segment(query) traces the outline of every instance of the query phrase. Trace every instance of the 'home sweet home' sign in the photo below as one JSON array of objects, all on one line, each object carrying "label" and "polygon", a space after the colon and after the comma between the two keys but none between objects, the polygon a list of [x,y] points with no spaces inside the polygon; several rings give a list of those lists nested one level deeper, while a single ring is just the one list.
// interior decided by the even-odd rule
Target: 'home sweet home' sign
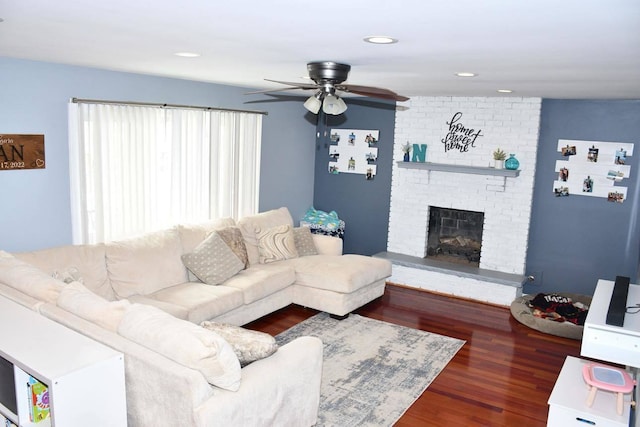
[{"label": "'home sweet home' sign", "polygon": [[478,137],[483,136],[481,133],[481,129],[476,130],[472,128],[465,127],[460,121],[463,112],[456,112],[450,121],[446,122],[448,126],[448,132],[441,141],[444,144],[445,152],[450,150],[457,149],[461,152],[468,152],[470,147],[475,147],[475,142]]},{"label": "'home sweet home' sign", "polygon": [[2,134],[0,137],[0,170],[38,169],[45,169],[44,135],[30,135]]}]

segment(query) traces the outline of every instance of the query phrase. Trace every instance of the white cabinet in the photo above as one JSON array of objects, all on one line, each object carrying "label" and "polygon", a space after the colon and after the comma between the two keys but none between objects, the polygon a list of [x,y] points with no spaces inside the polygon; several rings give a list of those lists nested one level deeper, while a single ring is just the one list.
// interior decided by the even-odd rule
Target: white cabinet
[{"label": "white cabinet", "polygon": [[[624,395],[624,411],[622,415],[616,413],[616,397],[614,393],[598,390],[592,408],[585,405],[589,389],[583,379],[581,369],[585,361],[571,357],[567,357],[548,402],[549,406],[548,426],[577,426],[584,427],[589,425],[604,426],[629,426],[640,427],[637,411],[630,412],[631,393]],[[626,366],[631,375],[638,380],[638,366],[640,366],[640,316],[632,314],[626,314],[623,328],[605,323],[614,287],[614,281],[599,280],[597,284],[584,326],[581,347],[581,356]],[[635,305],[640,298],[640,285],[630,284],[627,301],[627,305]],[[639,394],[636,386],[636,400]]]},{"label": "white cabinet", "polygon": [[[3,297],[0,297],[0,356],[14,365],[17,414],[0,401],[0,413],[18,425],[43,427],[106,426],[121,427],[127,425],[124,367],[124,358],[122,354],[110,348]],[[29,421],[30,404],[26,384],[29,376],[33,376],[46,385],[49,393],[50,418],[36,423]],[[1,383],[8,378],[0,378]]]},{"label": "white cabinet", "polygon": [[630,406],[631,394],[625,394],[624,399],[624,410],[622,415],[618,415],[616,411],[616,394],[602,390],[597,392],[593,405],[590,407],[586,404],[590,388],[583,379],[582,368],[588,361],[568,356],[565,361],[549,399],[548,427],[586,427],[590,426],[607,427],[629,427],[630,423]]},{"label": "white cabinet", "polygon": [[[599,280],[597,284],[584,326],[581,348],[581,356],[632,367],[640,368],[640,314],[633,314],[629,313],[625,315],[623,327],[606,324],[606,320],[615,282],[606,280]],[[627,299],[627,307],[640,303],[640,285],[630,284]]]}]

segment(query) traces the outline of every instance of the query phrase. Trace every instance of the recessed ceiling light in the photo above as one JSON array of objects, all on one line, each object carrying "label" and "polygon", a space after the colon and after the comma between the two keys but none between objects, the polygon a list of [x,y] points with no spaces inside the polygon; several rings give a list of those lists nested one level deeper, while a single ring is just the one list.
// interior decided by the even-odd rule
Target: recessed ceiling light
[{"label": "recessed ceiling light", "polygon": [[175,55],[180,57],[193,58],[201,56],[199,53],[189,52],[179,52],[175,53]]},{"label": "recessed ceiling light", "polygon": [[497,92],[502,93],[512,93],[513,91],[514,90],[506,89],[498,89]]},{"label": "recessed ceiling light", "polygon": [[477,74],[470,72],[458,72],[457,71],[456,76],[461,77],[473,77],[477,76]]},{"label": "recessed ceiling light", "polygon": [[391,44],[399,42],[397,41],[399,40],[386,36],[371,36],[364,38],[364,41],[369,43],[376,44]]}]

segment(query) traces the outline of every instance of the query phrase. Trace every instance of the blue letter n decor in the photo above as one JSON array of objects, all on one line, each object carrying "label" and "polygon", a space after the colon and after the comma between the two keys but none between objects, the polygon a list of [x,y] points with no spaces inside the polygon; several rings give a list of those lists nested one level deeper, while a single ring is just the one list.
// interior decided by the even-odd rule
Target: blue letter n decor
[{"label": "blue letter n decor", "polygon": [[426,157],[427,145],[425,144],[413,144],[413,150],[412,148],[413,153],[412,162],[424,162],[426,161]]}]

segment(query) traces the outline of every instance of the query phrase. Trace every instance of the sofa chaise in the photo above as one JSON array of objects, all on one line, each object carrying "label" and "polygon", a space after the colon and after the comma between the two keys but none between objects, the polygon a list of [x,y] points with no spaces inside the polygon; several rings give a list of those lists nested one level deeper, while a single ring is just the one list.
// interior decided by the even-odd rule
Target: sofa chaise
[{"label": "sofa chaise", "polygon": [[203,351],[220,363],[221,354],[229,354],[229,343],[198,325],[212,322],[233,325],[242,325],[293,303],[342,316],[384,294],[385,279],[392,273],[389,261],[366,256],[342,254],[342,242],[338,238],[310,233],[308,229],[295,227],[287,208],[281,208],[239,219],[218,219],[199,224],[186,224],[124,240],[92,245],[74,245],[16,254],[0,253],[0,295],[30,308],[51,319],[124,353],[128,419],[131,426],[162,425],[212,426],[217,425],[314,425],[317,416],[322,360],[322,343],[315,337],[302,337],[280,348],[271,355],[241,367],[236,356],[229,357],[228,366],[210,377],[210,365],[203,366],[194,349],[204,345]]}]

